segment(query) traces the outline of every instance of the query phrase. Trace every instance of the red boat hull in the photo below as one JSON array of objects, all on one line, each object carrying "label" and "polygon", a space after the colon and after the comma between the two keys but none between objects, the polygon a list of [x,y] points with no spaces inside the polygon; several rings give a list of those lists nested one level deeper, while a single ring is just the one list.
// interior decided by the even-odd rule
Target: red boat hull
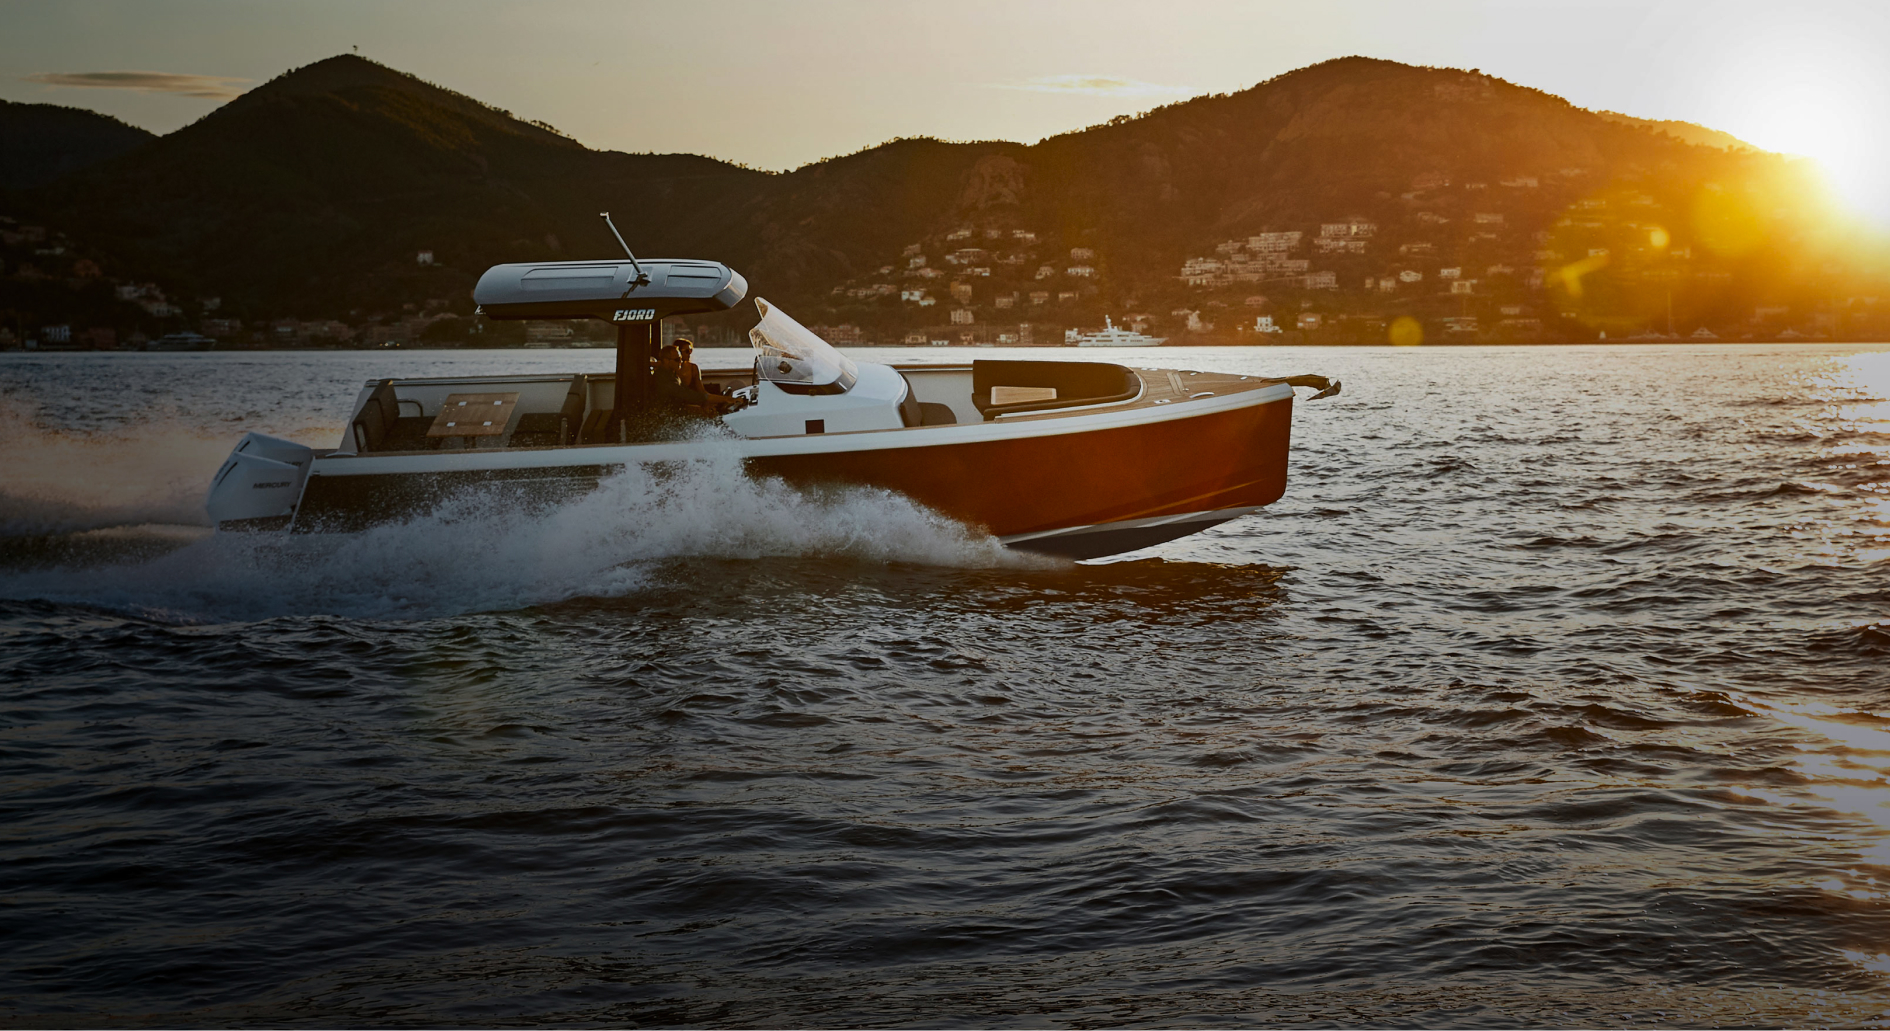
[{"label": "red boat hull", "polygon": [[1210,413],[1103,429],[916,447],[752,457],[751,468],[799,484],[866,484],[896,491],[954,518],[1006,538],[1095,525],[1214,513],[1263,506],[1283,496],[1286,480],[1293,399],[1285,399]]}]

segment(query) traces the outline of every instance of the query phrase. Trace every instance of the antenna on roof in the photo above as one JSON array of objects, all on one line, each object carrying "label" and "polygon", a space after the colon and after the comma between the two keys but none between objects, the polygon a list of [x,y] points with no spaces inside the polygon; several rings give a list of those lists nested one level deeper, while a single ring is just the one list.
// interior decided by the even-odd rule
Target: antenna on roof
[{"label": "antenna on roof", "polygon": [[647,285],[650,281],[648,276],[643,271],[639,263],[611,219],[608,211],[599,213],[624,250],[631,261],[636,274],[629,284],[632,288],[642,285]]}]

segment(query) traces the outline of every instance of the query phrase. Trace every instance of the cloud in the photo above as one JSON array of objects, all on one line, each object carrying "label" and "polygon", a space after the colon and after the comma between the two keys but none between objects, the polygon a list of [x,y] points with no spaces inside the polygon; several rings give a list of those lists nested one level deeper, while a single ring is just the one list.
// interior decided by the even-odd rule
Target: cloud
[{"label": "cloud", "polygon": [[1132,97],[1174,96],[1190,93],[1190,88],[1164,85],[1139,80],[1108,76],[1071,74],[1044,76],[1022,82],[992,84],[995,88],[1036,92]]},{"label": "cloud", "polygon": [[125,89],[156,93],[169,93],[197,98],[221,100],[233,99],[244,91],[235,84],[248,83],[248,79],[217,76],[136,71],[106,71],[98,72],[61,73],[53,72],[22,76],[23,81],[58,87]]}]

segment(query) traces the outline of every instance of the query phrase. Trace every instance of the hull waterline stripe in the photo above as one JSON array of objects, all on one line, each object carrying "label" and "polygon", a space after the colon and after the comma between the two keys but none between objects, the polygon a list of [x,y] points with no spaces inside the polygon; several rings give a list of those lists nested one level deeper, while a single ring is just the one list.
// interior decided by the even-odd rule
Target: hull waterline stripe
[{"label": "hull waterline stripe", "polygon": [[1236,508],[1192,512],[1142,519],[1130,519],[1004,536],[999,538],[999,542],[1009,545],[1028,541],[1083,534],[1093,532],[1105,532],[1201,521],[1223,522],[1259,511],[1264,506],[1245,506]]}]

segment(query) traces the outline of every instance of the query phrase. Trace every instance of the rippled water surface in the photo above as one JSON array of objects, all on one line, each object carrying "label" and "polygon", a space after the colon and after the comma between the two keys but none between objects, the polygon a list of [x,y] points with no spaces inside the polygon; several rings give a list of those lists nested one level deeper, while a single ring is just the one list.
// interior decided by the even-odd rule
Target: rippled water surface
[{"label": "rippled water surface", "polygon": [[658,480],[630,472],[548,517],[469,509],[344,539],[209,536],[199,506],[206,479],[245,428],[332,446],[347,402],[367,375],[608,368],[605,352],[0,356],[0,1019],[10,1025],[630,1024],[635,1025],[1749,1025],[1890,1022],[1890,347],[1772,346],[1158,351],[1124,360],[1199,369],[1342,376],[1343,396],[1298,406],[1288,496],[1259,515],[1113,562],[1046,566],[877,491],[805,496],[714,459]]}]

